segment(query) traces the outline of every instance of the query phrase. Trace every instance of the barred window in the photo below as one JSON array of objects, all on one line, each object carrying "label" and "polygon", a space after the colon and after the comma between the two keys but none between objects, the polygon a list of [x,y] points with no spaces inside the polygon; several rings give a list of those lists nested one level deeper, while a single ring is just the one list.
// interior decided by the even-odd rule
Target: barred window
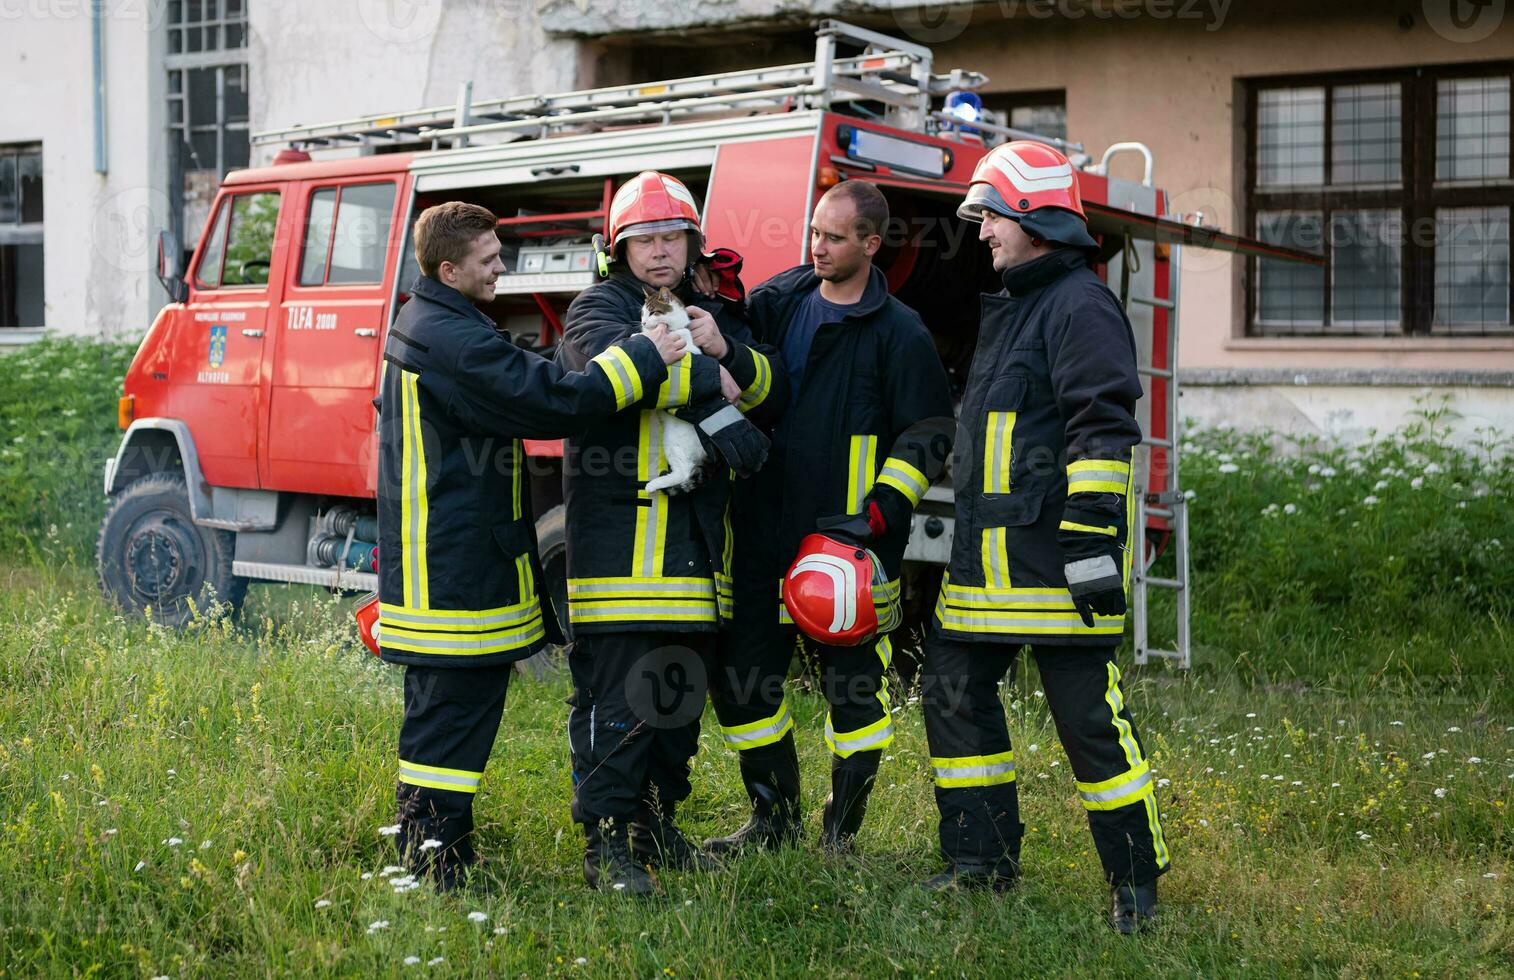
[{"label": "barred window", "polygon": [[1261,80],[1248,84],[1248,225],[1259,239],[1322,253],[1326,261],[1321,269],[1265,258],[1253,259],[1247,272],[1247,332],[1262,336],[1327,336],[1482,335],[1511,333],[1509,219],[1514,202],[1510,134],[1510,63]]}]

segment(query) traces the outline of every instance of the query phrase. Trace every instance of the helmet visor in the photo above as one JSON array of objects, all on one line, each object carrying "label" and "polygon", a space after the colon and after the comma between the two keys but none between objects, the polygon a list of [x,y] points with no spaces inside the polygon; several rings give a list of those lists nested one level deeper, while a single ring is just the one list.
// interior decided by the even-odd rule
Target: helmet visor
[{"label": "helmet visor", "polygon": [[1015,218],[1019,216],[1007,203],[998,190],[988,183],[980,181],[972,184],[957,211],[958,216],[966,220],[982,223],[984,211],[990,211],[1005,217]]},{"label": "helmet visor", "polygon": [[621,229],[616,236],[612,245],[617,245],[628,238],[643,235],[657,234],[665,231],[682,230],[698,234],[700,230],[696,224],[683,218],[673,218],[654,221],[637,223]]}]

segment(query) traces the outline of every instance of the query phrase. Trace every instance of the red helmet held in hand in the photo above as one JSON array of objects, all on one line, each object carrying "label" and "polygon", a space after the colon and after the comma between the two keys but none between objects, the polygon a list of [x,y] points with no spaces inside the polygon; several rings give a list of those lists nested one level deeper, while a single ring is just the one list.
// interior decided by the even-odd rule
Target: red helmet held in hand
[{"label": "red helmet held in hand", "polygon": [[877,557],[869,550],[817,532],[802,539],[798,554],[783,580],[782,600],[789,615],[804,635],[817,642],[835,646],[858,646],[896,628],[902,616],[897,591],[888,588],[886,573]]},{"label": "red helmet held in hand", "polygon": [[354,615],[358,625],[361,641],[376,657],[380,654],[379,599],[378,593],[371,593],[355,608]]}]

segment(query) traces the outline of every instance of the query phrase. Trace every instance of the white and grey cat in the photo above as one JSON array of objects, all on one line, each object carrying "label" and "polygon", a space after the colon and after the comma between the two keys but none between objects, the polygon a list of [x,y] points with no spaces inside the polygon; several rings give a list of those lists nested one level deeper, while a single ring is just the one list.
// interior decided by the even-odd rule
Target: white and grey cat
[{"label": "white and grey cat", "polygon": [[[648,482],[645,489],[649,492],[680,493],[693,489],[697,482],[696,475],[707,459],[695,426],[666,411],[658,411],[653,418],[660,430],[660,440],[670,471]],[[690,353],[701,353],[689,330],[690,319],[684,304],[665,286],[656,291],[646,290],[641,319],[643,331],[649,331],[659,324],[665,324],[673,335],[682,336]]]}]

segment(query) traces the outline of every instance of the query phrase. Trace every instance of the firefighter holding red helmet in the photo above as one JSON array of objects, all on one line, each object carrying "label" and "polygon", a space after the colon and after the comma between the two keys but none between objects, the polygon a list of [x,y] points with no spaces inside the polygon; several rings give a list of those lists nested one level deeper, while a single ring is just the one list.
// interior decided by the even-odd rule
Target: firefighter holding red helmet
[{"label": "firefighter holding red helmet", "polygon": [[[713,862],[682,835],[675,821],[675,809],[689,794],[690,763],[697,750],[708,658],[731,606],[730,517],[732,471],[748,473],[761,467],[769,441],[747,416],[760,420],[788,398],[781,361],[755,344],[743,317],[738,258],[729,252],[704,257],[697,207],[688,187],[671,175],[647,171],[626,182],[613,197],[607,229],[614,260],[601,267],[605,277],[577,296],[568,309],[557,360],[574,370],[641,333],[641,312],[647,289],[669,288],[688,306],[691,333],[700,350],[670,367],[667,382],[631,392],[632,411],[584,426],[566,441],[564,464],[569,619],[573,636],[568,658],[574,688],[568,728],[574,780],[573,817],[586,831],[585,877],[590,885],[628,896],[657,890],[647,865],[708,869]],[[645,487],[666,469],[662,417],[667,411],[698,427],[709,452],[704,482],[687,493],[649,492]]]},{"label": "firefighter holding red helmet", "polygon": [[1154,915],[1157,879],[1169,866],[1148,760],[1124,699],[1114,655],[1123,631],[1131,563],[1142,538],[1133,521],[1131,461],[1142,432],[1133,412],[1141,393],[1132,329],[1116,297],[1090,268],[1099,248],[1087,228],[1076,175],[1064,154],[1042,143],[1018,141],[998,146],[980,161],[958,215],[981,224],[979,239],[990,247],[1005,288],[983,298],[978,347],[959,412],[953,471],[956,513],[953,549],[926,644],[922,688],[946,872],[925,883],[927,888],[1008,887],[1019,877],[1021,836],[1014,757],[997,688],[1023,645],[1035,656],[1049,707],[1072,768],[1111,895],[1111,924],[1122,933],[1134,932]]}]

